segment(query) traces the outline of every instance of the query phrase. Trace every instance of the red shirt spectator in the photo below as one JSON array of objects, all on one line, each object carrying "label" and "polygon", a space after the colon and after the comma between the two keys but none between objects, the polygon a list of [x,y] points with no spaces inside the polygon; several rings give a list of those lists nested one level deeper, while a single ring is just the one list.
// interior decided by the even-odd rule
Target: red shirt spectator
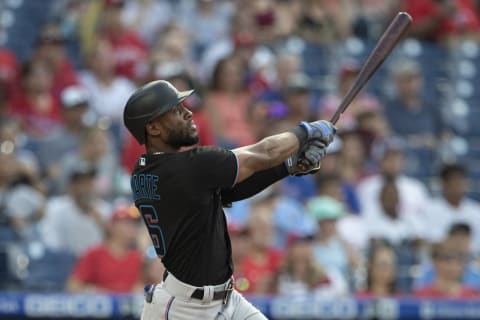
[{"label": "red shirt spectator", "polygon": [[140,76],[140,66],[146,60],[148,52],[148,46],[136,32],[127,28],[124,24],[122,18],[122,9],[124,5],[124,0],[105,0],[104,5],[105,5],[102,19],[103,27],[103,34],[107,40],[112,44],[114,54],[113,57],[116,74],[132,79],[138,79]]},{"label": "red shirt spectator", "polygon": [[14,54],[6,48],[0,48],[0,83],[3,87],[7,100],[12,94],[14,89],[17,84],[18,78],[18,64]]},{"label": "red shirt spectator", "polygon": [[132,79],[138,78],[140,71],[140,66],[142,62],[144,62],[147,56],[148,48],[141,38],[133,31],[126,31],[119,34],[108,34],[107,37],[113,48],[116,74]]},{"label": "red shirt spectator", "polygon": [[274,282],[276,275],[280,268],[283,258],[283,254],[279,251],[270,248],[265,254],[265,255],[261,260],[252,255],[247,255],[241,263],[241,269],[243,273],[243,277],[249,282],[244,292],[249,293],[272,293],[273,288],[270,287],[270,283]]},{"label": "red shirt spectator", "polygon": [[142,278],[142,265],[143,261],[141,252],[131,247],[135,241],[137,232],[138,232],[136,223],[139,217],[139,213],[133,205],[129,206],[121,205],[114,209],[109,227],[109,238],[102,244],[90,249],[83,255],[79,259],[67,283],[67,290],[71,292],[81,292],[88,291],[126,293],[136,290]]},{"label": "red shirt spectator", "polygon": [[44,61],[52,71],[53,77],[51,90],[55,97],[60,97],[61,92],[67,87],[78,84],[78,77],[72,63],[66,53],[65,47],[66,39],[62,33],[59,25],[52,21],[44,26],[37,40],[34,57]]},{"label": "red shirt spectator", "polygon": [[79,281],[92,284],[103,291],[127,293],[132,291],[139,280],[141,275],[142,255],[137,251],[133,249],[121,256],[114,256],[111,252],[104,244],[87,251],[85,255],[80,258],[73,271],[73,277]]},{"label": "red shirt spectator", "polygon": [[50,70],[43,60],[28,61],[22,66],[21,77],[21,87],[11,99],[9,102],[10,113],[19,118],[24,128],[28,134],[39,137],[43,136],[51,130],[53,126],[61,121],[60,108],[60,104],[57,98],[51,94],[52,82],[52,75]]},{"label": "red shirt spectator", "polygon": [[476,13],[474,1],[470,0],[448,0],[444,1],[424,0],[404,0],[403,10],[409,13],[413,19],[412,34],[423,39],[436,41],[445,36],[453,35],[466,34],[480,31],[480,21]]}]

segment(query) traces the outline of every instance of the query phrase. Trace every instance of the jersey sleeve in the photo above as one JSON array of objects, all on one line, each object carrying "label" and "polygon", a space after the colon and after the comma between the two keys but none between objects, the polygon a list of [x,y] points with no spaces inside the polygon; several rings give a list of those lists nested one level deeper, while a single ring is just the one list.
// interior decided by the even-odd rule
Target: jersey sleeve
[{"label": "jersey sleeve", "polygon": [[200,147],[193,150],[189,162],[189,166],[192,171],[191,175],[194,183],[200,186],[204,186],[210,188],[228,188],[233,186],[236,182],[238,171],[238,161],[236,156],[232,151],[216,147]]}]

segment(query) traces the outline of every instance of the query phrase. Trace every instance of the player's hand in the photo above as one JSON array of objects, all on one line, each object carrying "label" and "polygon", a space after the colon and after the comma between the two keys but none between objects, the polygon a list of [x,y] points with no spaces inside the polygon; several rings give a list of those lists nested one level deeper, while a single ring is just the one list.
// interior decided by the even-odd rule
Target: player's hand
[{"label": "player's hand", "polygon": [[320,140],[316,139],[308,142],[304,145],[302,149],[290,156],[285,162],[285,164],[290,175],[299,176],[308,174],[312,174],[318,171],[321,165],[321,161],[326,154],[326,147]]},{"label": "player's hand", "polygon": [[334,125],[328,121],[322,120],[311,122],[300,122],[299,126],[303,128],[307,133],[307,142],[314,139],[318,140],[323,143],[325,147],[329,145],[333,140],[336,132],[336,129]]}]

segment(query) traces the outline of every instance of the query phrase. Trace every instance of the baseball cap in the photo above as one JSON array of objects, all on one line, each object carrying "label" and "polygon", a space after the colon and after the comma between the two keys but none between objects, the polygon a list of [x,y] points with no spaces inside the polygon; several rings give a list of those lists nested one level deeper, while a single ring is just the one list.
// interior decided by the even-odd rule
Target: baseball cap
[{"label": "baseball cap", "polygon": [[337,219],[345,215],[346,211],[343,205],[338,201],[330,197],[326,196],[319,196],[313,198],[307,202],[307,210],[310,215],[318,222],[319,221],[333,219]]},{"label": "baseball cap", "polygon": [[61,93],[61,100],[63,108],[70,108],[78,106],[83,106],[88,105],[89,101],[89,96],[87,90],[80,86],[71,86],[64,89]]},{"label": "baseball cap", "polygon": [[111,220],[112,222],[122,220],[136,220],[140,218],[140,214],[137,208],[133,205],[127,205],[123,204],[116,207],[115,207],[113,211],[111,216]]}]

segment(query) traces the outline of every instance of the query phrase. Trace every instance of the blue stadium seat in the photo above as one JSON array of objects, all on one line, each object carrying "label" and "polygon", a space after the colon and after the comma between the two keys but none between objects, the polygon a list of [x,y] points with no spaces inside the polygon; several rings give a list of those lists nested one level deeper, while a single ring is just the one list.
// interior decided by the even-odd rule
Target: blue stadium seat
[{"label": "blue stadium seat", "polygon": [[29,290],[50,291],[60,291],[64,289],[65,282],[67,279],[76,261],[76,257],[67,252],[57,252],[46,250],[42,256],[37,258],[30,256],[30,260],[28,268],[28,274],[23,283],[23,287]]}]

